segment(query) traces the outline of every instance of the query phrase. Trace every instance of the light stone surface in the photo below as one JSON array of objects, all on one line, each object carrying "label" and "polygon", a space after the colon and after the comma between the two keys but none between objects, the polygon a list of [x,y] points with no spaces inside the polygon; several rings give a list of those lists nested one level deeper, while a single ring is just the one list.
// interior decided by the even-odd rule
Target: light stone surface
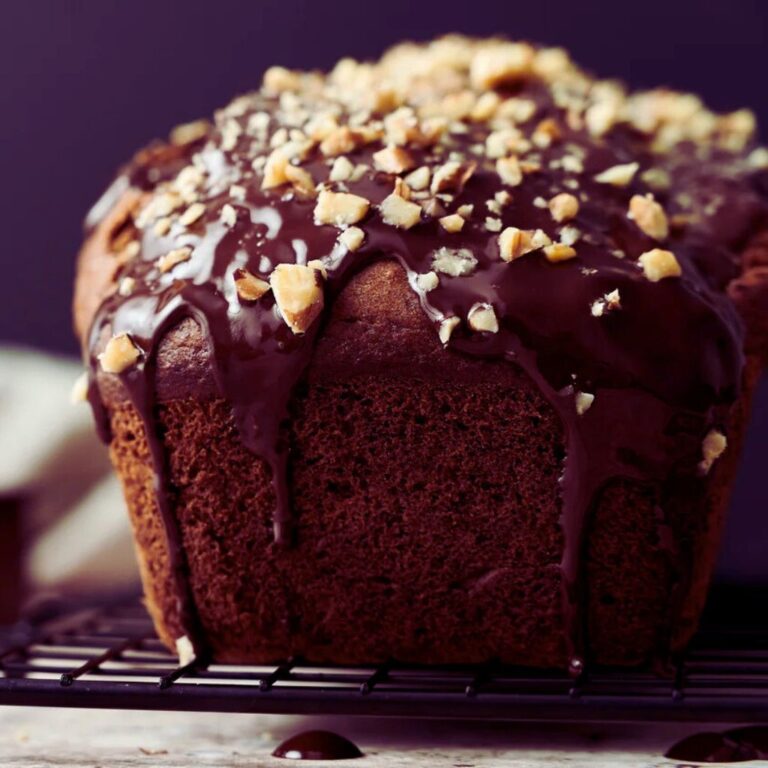
[{"label": "light stone surface", "polygon": [[[0,766],[23,768],[62,766],[69,768],[125,768],[136,766],[159,768],[193,768],[213,766],[285,768],[291,765],[327,767],[336,763],[313,761],[290,762],[269,757],[278,742],[305,729],[324,728],[351,738],[365,754],[365,758],[339,764],[355,768],[442,766],[458,768],[547,768],[558,765],[570,768],[649,768],[678,765],[660,755],[677,740],[696,731],[719,729],[715,724],[659,724],[573,725],[509,723],[465,723],[411,719],[291,717],[287,716],[1,707],[0,712]],[[756,768],[768,762],[749,762]]]}]

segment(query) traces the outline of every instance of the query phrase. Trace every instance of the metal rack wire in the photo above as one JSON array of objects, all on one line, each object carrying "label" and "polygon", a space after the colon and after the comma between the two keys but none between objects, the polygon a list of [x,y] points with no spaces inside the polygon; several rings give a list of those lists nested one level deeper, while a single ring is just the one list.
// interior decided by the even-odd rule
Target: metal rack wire
[{"label": "metal rack wire", "polygon": [[575,681],[561,672],[510,668],[491,665],[456,667],[419,667],[392,663],[368,667],[317,666],[295,660],[276,666],[216,664],[181,667],[156,637],[144,608],[135,599],[103,607],[85,607],[16,629],[0,647],[0,704],[204,711],[477,718],[512,720],[714,720],[722,722],[768,722],[768,620],[764,626],[736,627],[711,614],[674,676],[664,679],[647,670],[595,669]]}]

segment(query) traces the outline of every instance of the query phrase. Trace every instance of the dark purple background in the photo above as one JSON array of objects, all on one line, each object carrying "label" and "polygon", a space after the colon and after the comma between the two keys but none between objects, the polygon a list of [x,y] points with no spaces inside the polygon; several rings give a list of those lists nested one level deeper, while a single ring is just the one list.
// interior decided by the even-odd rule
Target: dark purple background
[{"label": "dark purple background", "polygon": [[[763,0],[640,0],[559,0],[490,1],[366,0],[212,0],[208,2],[153,0],[2,0],[0,21],[0,208],[4,215],[3,276],[0,285],[0,340],[75,353],[69,318],[69,299],[82,216],[106,185],[113,170],[139,146],[178,123],[208,114],[235,94],[257,86],[264,67],[274,63],[304,67],[326,67],[343,54],[369,58],[400,38],[422,39],[454,30],[479,35],[497,33],[567,46],[584,66],[607,76],[618,76],[638,87],[662,84],[698,91],[714,109],[727,110],[749,105],[757,112],[763,126],[768,125],[768,3]],[[764,381],[734,502],[721,570],[728,577],[768,576],[768,485],[764,476],[768,449],[768,386]]]}]

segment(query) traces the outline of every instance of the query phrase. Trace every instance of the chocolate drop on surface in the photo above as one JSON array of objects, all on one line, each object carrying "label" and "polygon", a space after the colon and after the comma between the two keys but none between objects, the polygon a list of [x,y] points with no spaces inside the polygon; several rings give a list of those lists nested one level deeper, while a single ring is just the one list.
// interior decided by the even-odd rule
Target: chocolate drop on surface
[{"label": "chocolate drop on surface", "polygon": [[333,732],[320,730],[302,732],[283,741],[271,754],[275,757],[296,760],[342,760],[363,757],[363,754],[356,745],[344,737]]},{"label": "chocolate drop on surface", "polygon": [[762,740],[768,740],[768,734],[763,729],[755,728],[745,728],[723,733],[707,732],[692,735],[678,742],[665,753],[665,757],[672,759],[695,763],[719,763],[744,762],[763,758],[766,754],[758,750],[747,738],[743,740],[737,735],[742,732],[762,731]]}]

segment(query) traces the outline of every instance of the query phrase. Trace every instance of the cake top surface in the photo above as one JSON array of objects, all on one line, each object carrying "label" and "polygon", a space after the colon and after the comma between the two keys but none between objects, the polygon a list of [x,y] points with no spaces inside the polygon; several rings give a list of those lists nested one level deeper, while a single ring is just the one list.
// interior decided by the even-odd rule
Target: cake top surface
[{"label": "cake top surface", "polygon": [[91,400],[99,400],[95,377],[117,373],[153,435],[156,356],[160,341],[183,320],[192,318],[204,332],[217,385],[229,401],[244,443],[271,465],[274,481],[276,538],[285,537],[290,521],[285,445],[278,439],[292,391],[308,365],[328,307],[354,273],[382,257],[399,261],[440,343],[452,353],[515,362],[530,375],[563,419],[568,452],[562,480],[565,606],[574,663],[579,663],[578,555],[588,510],[609,478],[636,477],[667,488],[671,477],[706,475],[726,447],[728,411],[740,392],[746,330],[728,290],[746,271],[742,251],[768,223],[768,151],[753,144],[754,118],[747,110],[716,116],[696,96],[663,90],[629,94],[621,83],[588,77],[561,49],[451,36],[427,44],[398,45],[373,64],[342,59],[328,75],[270,68],[259,91],[239,97],[208,120],[177,127],[168,141],[139,153],[90,215],[96,226],[119,198],[133,200],[112,238],[115,280],[94,318],[86,348],[92,372]]},{"label": "cake top surface", "polygon": [[665,386],[667,396],[690,399],[694,385],[708,379],[719,393],[735,385],[729,361],[692,353],[681,380],[660,379],[646,363],[663,358],[681,364],[679,352],[692,342],[679,336],[695,317],[715,336],[737,332],[733,309],[721,294],[741,270],[738,253],[766,213],[755,180],[768,165],[768,151],[751,146],[755,118],[745,110],[722,116],[711,113],[696,96],[663,90],[631,94],[618,82],[592,79],[573,64],[562,48],[537,49],[525,43],[447,37],[426,45],[406,44],[395,47],[374,64],[342,59],[328,75],[269,68],[260,91],[237,98],[214,118],[175,128],[169,145],[138,155],[133,180],[150,189],[134,219],[133,236],[121,245],[117,303],[134,305],[140,295],[172,295],[188,284],[206,285],[224,298],[230,318],[253,314],[254,304],[275,306],[285,334],[305,334],[316,321],[323,303],[323,284],[346,263],[360,266],[374,253],[407,260],[408,277],[444,344],[454,337],[492,334],[505,319],[530,344],[566,333],[573,369],[598,366],[616,384],[638,379],[651,388]]}]

